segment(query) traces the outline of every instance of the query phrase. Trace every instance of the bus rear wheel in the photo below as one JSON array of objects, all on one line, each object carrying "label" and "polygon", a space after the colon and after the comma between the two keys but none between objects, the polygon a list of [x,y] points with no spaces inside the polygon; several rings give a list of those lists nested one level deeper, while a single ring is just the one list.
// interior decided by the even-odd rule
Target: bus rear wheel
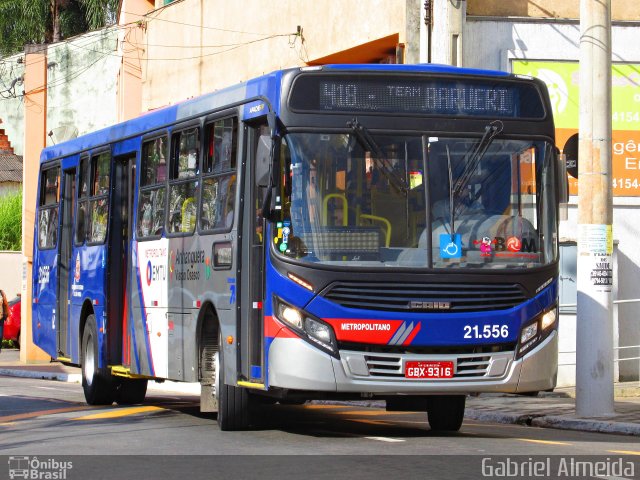
[{"label": "bus rear wheel", "polygon": [[123,378],[119,380],[119,384],[116,393],[116,402],[120,405],[130,405],[143,403],[146,395],[148,381],[145,379],[137,379]]},{"label": "bus rear wheel", "polygon": [[98,343],[96,321],[94,315],[90,315],[87,319],[83,334],[82,343],[82,384],[86,402],[90,405],[109,405],[113,403],[115,391],[113,380],[110,373],[98,368]]},{"label": "bus rear wheel", "polygon": [[217,398],[218,407],[217,422],[221,430],[226,431],[241,430],[246,429],[250,426],[251,420],[250,416],[253,399],[245,388],[225,384],[224,379],[224,355],[222,349],[223,344],[220,332],[218,335],[218,347],[213,355],[213,362],[212,360],[214,379],[214,394]]},{"label": "bus rear wheel", "polygon": [[462,395],[443,395],[441,396],[430,396],[428,399],[427,409],[428,413],[428,419],[431,429],[435,431],[452,432],[458,431],[461,427],[463,421],[466,401],[466,396]]}]

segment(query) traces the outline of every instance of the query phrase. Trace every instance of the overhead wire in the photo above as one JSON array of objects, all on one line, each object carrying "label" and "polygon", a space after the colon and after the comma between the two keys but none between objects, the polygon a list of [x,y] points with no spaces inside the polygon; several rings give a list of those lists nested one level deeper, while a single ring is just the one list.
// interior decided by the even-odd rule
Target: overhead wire
[{"label": "overhead wire", "polygon": [[[298,36],[301,36],[301,32],[277,34],[268,34],[228,29],[192,24],[151,16],[153,12],[146,15],[135,14],[130,12],[124,12],[130,15],[140,17],[140,20],[136,20],[120,25],[112,25],[104,29],[89,32],[96,35],[89,35],[85,34],[66,39],[56,45],[63,43],[69,46],[93,52],[101,55],[96,60],[64,77],[46,85],[47,88],[54,88],[78,77],[109,55],[125,59],[125,54],[138,51],[138,62],[147,61],[178,61],[191,60],[218,55],[249,45],[281,37],[289,37],[289,47],[294,48]],[[190,48],[195,49],[224,48],[223,50],[186,57],[160,58],[147,57],[140,58],[140,49],[133,47],[129,50],[124,50],[124,44],[130,44],[124,41],[122,47],[124,53],[117,53],[117,48],[108,51],[88,47],[111,40],[105,36],[105,30],[119,30],[126,29],[125,41],[135,27],[140,27],[144,22],[149,23],[154,21],[159,21],[196,28],[231,33],[250,35],[262,35],[264,37],[243,42],[214,45],[198,45],[191,46],[177,45],[143,44],[147,47],[172,48]],[[12,87],[0,92],[0,100],[15,98],[21,98],[30,93],[46,87],[42,85],[22,94],[15,94],[15,86],[17,82],[13,82]],[[24,68],[40,61],[39,59],[29,63],[23,61]],[[91,40],[83,44],[78,42],[78,36],[82,39],[87,38]],[[306,52],[303,40],[301,50],[298,55],[300,59],[304,61],[302,57],[302,48]]]}]

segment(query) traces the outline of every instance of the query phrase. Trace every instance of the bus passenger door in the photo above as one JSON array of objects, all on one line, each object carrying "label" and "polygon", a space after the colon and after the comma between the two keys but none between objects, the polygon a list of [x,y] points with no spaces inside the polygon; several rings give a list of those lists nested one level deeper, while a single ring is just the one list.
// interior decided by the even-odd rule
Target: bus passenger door
[{"label": "bus passenger door", "polygon": [[61,223],[62,225],[58,256],[58,276],[57,309],[58,313],[56,320],[57,352],[58,356],[67,357],[69,353],[69,337],[68,319],[70,307],[70,292],[69,290],[71,277],[70,272],[72,260],[73,224],[75,205],[76,173],[76,169],[64,170],[64,186],[61,211],[62,215]]},{"label": "bus passenger door", "polygon": [[246,156],[244,182],[244,196],[245,200],[242,225],[241,292],[240,311],[241,359],[240,363],[242,376],[252,383],[265,384],[264,357],[263,299],[264,295],[264,252],[263,221],[259,211],[261,207],[262,196],[259,188],[256,184],[255,167],[255,161],[259,147],[261,135],[269,135],[269,130],[266,124],[245,126],[245,134]]},{"label": "bus passenger door", "polygon": [[133,193],[135,178],[135,155],[114,157],[114,169],[112,177],[111,202],[112,213],[109,226],[107,284],[108,297],[107,304],[107,338],[109,362],[114,365],[127,364],[129,343],[126,338],[127,326],[129,317],[128,312],[127,290],[129,283],[128,274],[132,256],[130,250],[132,229]]}]

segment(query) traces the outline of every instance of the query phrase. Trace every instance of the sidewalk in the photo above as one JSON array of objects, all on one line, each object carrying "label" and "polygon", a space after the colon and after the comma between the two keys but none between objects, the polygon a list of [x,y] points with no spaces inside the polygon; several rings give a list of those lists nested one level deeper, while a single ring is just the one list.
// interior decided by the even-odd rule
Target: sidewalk
[{"label": "sidewalk", "polygon": [[[0,353],[0,377],[5,376],[53,380],[74,383],[81,383],[82,378],[80,368],[76,367],[66,366],[58,362],[41,362],[30,364],[21,363],[19,359],[19,350],[3,349]],[[160,383],[151,380],[148,385],[148,390],[178,393],[188,395],[200,395],[200,384],[167,381]]]},{"label": "sidewalk", "polygon": [[482,394],[476,397],[472,396],[467,399],[466,418],[480,421],[526,425],[530,426],[607,433],[613,433],[640,436],[640,385],[636,382],[629,382],[615,385],[615,414],[604,417],[581,418],[575,415],[575,388],[561,388],[551,393],[544,392],[535,397],[501,394]]},{"label": "sidewalk", "polygon": [[[575,390],[571,388],[560,388],[551,393],[542,393],[537,397],[503,394],[484,394],[468,397],[465,417],[470,420],[525,425],[539,427],[621,434],[640,436],[640,382],[629,382],[615,385],[615,414],[611,416],[592,418],[580,418],[575,415]],[[81,379],[80,368],[68,367],[56,362],[29,364],[20,363],[18,350],[3,350],[0,354],[0,376],[7,376],[45,379],[79,383]],[[194,395],[199,395],[199,384],[164,381],[164,383],[149,382],[149,389]],[[381,408],[382,402],[355,402]]]}]

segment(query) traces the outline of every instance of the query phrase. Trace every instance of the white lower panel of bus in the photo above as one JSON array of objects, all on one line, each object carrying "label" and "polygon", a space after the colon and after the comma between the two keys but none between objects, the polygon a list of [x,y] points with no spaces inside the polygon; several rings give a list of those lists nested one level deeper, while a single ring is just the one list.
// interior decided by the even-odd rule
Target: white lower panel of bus
[{"label": "white lower panel of bus", "polygon": [[[557,370],[557,332],[553,332],[548,338],[522,358],[514,361],[514,352],[499,352],[482,354],[432,355],[401,354],[388,356],[367,354],[363,352],[341,351],[339,361],[302,340],[293,338],[275,338],[269,349],[269,383],[271,387],[305,390],[346,392],[425,394],[437,393],[505,392],[510,393],[549,390],[554,387]],[[453,362],[456,367],[454,378],[440,379],[413,379],[404,377],[404,365],[408,362],[422,361],[428,362],[433,360]],[[378,374],[377,362],[387,367],[397,364],[397,370],[389,370],[389,374]],[[474,373],[470,375],[469,365],[475,365]],[[369,355],[376,357],[368,360]]]},{"label": "white lower panel of bus", "polygon": [[168,328],[167,309],[147,309],[147,325],[152,358],[154,369],[154,376],[161,378],[168,378]]}]

